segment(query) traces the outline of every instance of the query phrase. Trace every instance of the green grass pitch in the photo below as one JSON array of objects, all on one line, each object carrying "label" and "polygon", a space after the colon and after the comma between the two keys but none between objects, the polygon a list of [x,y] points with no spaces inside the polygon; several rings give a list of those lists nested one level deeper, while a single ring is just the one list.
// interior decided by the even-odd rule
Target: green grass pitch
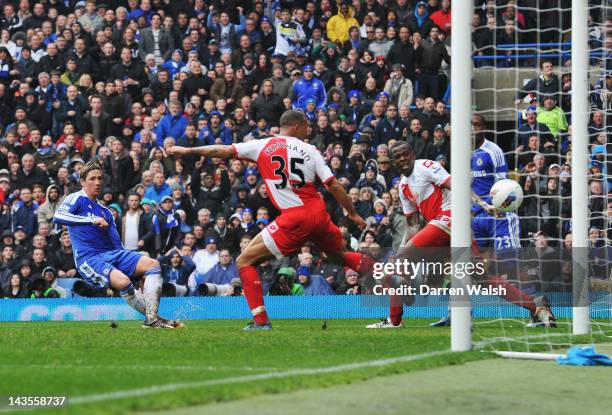
[{"label": "green grass pitch", "polygon": [[[323,403],[333,388],[354,387],[361,398],[380,396],[375,387],[369,387],[367,382],[380,381],[388,376],[407,373],[415,379],[431,377],[432,369],[452,365],[448,370],[459,377],[464,363],[489,358],[491,382],[495,381],[495,362],[503,362],[491,353],[482,350],[463,353],[449,353],[449,328],[429,328],[429,320],[410,319],[403,330],[366,330],[364,325],[373,321],[357,320],[329,320],[325,331],[320,320],[276,320],[271,332],[242,332],[245,321],[187,321],[187,328],[180,330],[143,330],[138,321],[118,322],[119,328],[110,328],[110,322],[62,322],[2,323],[0,341],[0,396],[67,396],[71,402],[60,410],[42,410],[34,413],[115,414],[155,411],[169,413],[197,408],[193,413],[206,413],[221,402],[239,400],[236,404],[274,394],[297,393],[317,393]],[[473,339],[524,335],[525,330],[520,322],[506,322],[502,330],[499,324],[476,324]],[[536,339],[528,349],[546,349],[551,341],[563,345],[571,342],[567,336],[539,338],[545,331],[535,329]],[[526,349],[526,343],[517,341],[512,350]],[[566,388],[571,389],[573,381],[568,375]],[[589,342],[595,338],[590,336],[583,341]],[[534,394],[542,393],[534,388]]]}]

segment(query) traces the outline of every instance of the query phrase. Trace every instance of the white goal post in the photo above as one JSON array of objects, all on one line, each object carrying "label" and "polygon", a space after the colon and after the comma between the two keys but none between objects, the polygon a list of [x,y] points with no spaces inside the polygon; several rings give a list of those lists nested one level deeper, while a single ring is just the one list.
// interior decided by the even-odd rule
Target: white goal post
[{"label": "white goal post", "polygon": [[572,178],[572,205],[573,271],[573,291],[572,330],[574,335],[588,334],[590,315],[588,303],[588,279],[584,272],[588,269],[586,253],[588,246],[589,212],[588,203],[589,198],[588,179],[586,174],[589,156],[588,152],[589,138],[588,128],[590,107],[589,100],[589,55],[588,30],[589,0],[572,0],[572,44],[571,49],[572,95],[571,99],[572,115]]},{"label": "white goal post", "polygon": [[[452,58],[451,71],[451,124],[452,128],[451,149],[451,169],[452,185],[451,198],[452,216],[451,245],[452,261],[461,261],[456,257],[458,253],[465,253],[471,244],[471,185],[470,180],[461,179],[471,177],[470,161],[471,155],[472,75],[472,17],[474,10],[474,0],[463,0],[460,7],[454,7],[451,25],[451,54]],[[470,350],[472,346],[471,337],[471,308],[468,295],[460,296],[451,295],[451,351],[463,351]],[[451,277],[451,282],[454,288],[465,282]]]}]

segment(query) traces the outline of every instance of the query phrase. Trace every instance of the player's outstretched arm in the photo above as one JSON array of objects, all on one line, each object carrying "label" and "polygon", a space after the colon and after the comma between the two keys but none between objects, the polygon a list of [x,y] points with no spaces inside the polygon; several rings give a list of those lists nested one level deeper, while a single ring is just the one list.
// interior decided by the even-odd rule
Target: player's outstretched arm
[{"label": "player's outstretched arm", "polygon": [[472,202],[478,205],[486,212],[492,215],[496,212],[496,211],[495,207],[489,204],[473,192],[472,193]]},{"label": "player's outstretched arm", "polygon": [[168,153],[171,155],[176,155],[180,156],[187,155],[197,155],[207,157],[228,159],[226,158],[236,158],[237,154],[235,147],[230,145],[210,145],[206,146],[196,147],[191,148],[189,147],[173,146],[168,149]]},{"label": "player's outstretched arm", "polygon": [[332,180],[328,182],[326,186],[328,190],[339,204],[348,212],[348,216],[362,231],[367,226],[365,221],[356,211],[354,206],[352,202],[348,196],[344,187],[337,179],[333,178]]}]

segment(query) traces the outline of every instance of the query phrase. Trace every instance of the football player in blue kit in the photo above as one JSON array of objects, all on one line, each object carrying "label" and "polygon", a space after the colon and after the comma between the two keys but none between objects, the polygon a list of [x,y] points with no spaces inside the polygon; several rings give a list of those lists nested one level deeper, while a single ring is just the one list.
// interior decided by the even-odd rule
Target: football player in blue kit
[{"label": "football player in blue kit", "polygon": [[[112,215],[109,209],[100,203],[97,198],[100,195],[103,183],[103,169],[96,161],[89,161],[80,172],[80,183],[83,189],[67,196],[54,216],[54,223],[67,226],[72,243],[76,267],[83,278],[95,286],[110,287],[119,290],[121,297],[125,299],[129,305],[146,316],[143,328],[172,328],[185,326],[179,321],[167,320],[158,316],[158,311],[162,287],[161,267],[158,261],[134,251],[126,250],[123,246]],[[131,278],[141,278],[144,277],[143,294],[134,288]]]}]

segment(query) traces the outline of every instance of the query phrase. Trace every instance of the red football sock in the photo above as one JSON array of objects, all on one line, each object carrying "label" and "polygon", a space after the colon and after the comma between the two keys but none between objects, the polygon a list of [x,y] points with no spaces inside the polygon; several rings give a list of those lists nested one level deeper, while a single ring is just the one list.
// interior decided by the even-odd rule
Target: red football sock
[{"label": "red football sock", "polygon": [[239,269],[239,273],[242,283],[243,291],[250,309],[253,314],[254,321],[258,324],[264,324],[268,322],[268,317],[265,309],[263,297],[263,290],[261,280],[258,274],[256,267],[251,265],[247,265]]},{"label": "red football sock", "polygon": [[403,304],[401,296],[393,295],[395,296],[390,296],[390,314],[389,316],[392,324],[397,326],[401,323],[403,314]]},{"label": "red football sock", "polygon": [[367,276],[370,277],[374,266],[374,260],[367,255],[361,253],[355,252],[345,252],[344,255],[345,261],[344,265],[359,273],[363,275],[368,274]]},{"label": "red football sock", "polygon": [[494,277],[490,277],[487,282],[493,287],[497,287],[504,288],[506,293],[506,294],[501,297],[515,304],[528,309],[533,313],[535,313],[536,307],[533,301],[533,297],[523,292],[508,281],[500,277],[496,276]]},{"label": "red football sock", "polygon": [[345,252],[344,255],[345,261],[344,265],[347,266],[353,270],[359,272],[360,265],[361,263],[362,255],[361,253],[353,252]]}]

